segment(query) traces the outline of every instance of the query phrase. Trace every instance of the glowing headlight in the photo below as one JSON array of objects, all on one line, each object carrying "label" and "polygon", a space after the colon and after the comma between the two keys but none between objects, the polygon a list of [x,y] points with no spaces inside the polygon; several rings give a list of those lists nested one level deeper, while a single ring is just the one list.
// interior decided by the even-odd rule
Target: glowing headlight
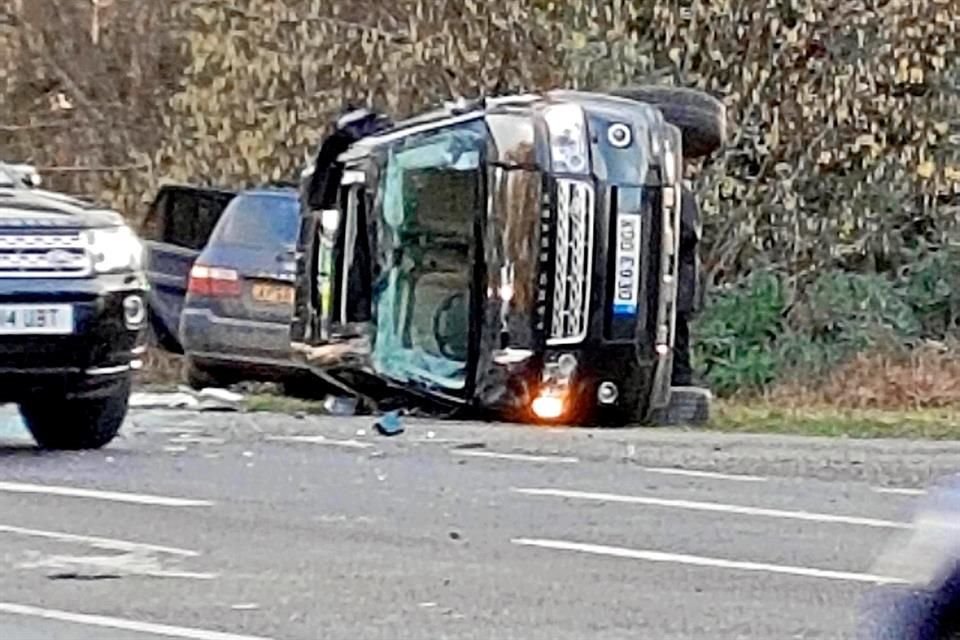
[{"label": "glowing headlight", "polygon": [[91,257],[94,270],[101,273],[118,271],[139,270],[143,267],[143,246],[136,234],[127,225],[107,228],[94,229],[87,231],[88,249]]},{"label": "glowing headlight", "polygon": [[589,166],[588,157],[588,147],[586,125],[583,111],[581,107],[570,104],[562,104],[548,107],[544,112],[544,119],[548,129],[552,170],[558,173],[586,174]]}]

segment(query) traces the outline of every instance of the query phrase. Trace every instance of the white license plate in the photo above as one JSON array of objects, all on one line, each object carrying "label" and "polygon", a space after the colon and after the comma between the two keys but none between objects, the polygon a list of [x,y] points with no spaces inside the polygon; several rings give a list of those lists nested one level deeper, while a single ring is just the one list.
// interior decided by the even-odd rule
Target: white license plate
[{"label": "white license plate", "polygon": [[66,304],[52,304],[48,305],[32,304],[18,304],[16,305],[0,305],[0,335],[60,335],[73,333],[74,329],[73,306]]},{"label": "white license plate", "polygon": [[615,277],[613,311],[615,315],[631,315],[636,314],[638,308],[639,288],[639,275],[641,271],[641,214],[620,213],[617,218],[616,232]]}]

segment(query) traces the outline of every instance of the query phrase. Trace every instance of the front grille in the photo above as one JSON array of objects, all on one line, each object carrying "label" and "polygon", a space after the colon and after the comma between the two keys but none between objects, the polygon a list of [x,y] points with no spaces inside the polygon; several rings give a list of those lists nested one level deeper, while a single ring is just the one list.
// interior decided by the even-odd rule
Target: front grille
[{"label": "front grille", "polygon": [[90,274],[91,264],[84,239],[79,232],[35,233],[0,231],[0,278],[60,278],[83,277]]},{"label": "front grille", "polygon": [[590,288],[592,277],[594,211],[595,192],[592,186],[588,183],[558,178],[556,185],[555,251],[554,266],[555,279],[549,343],[554,344],[574,343],[582,341],[586,336],[589,319]]}]

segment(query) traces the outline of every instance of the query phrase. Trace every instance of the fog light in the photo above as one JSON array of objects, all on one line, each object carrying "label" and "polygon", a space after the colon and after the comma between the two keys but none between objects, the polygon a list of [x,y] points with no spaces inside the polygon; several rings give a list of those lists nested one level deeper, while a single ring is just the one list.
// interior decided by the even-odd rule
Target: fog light
[{"label": "fog light", "polygon": [[567,378],[571,377],[575,373],[578,363],[577,358],[571,354],[562,354],[557,361],[558,368],[561,375]]},{"label": "fog light", "polygon": [[142,298],[137,295],[130,295],[125,298],[123,302],[124,316],[125,324],[128,329],[138,329],[142,327],[146,318],[146,309]]},{"label": "fog light", "polygon": [[533,412],[539,419],[550,420],[558,418],[563,414],[564,408],[564,399],[555,395],[539,395],[533,401],[531,407]]},{"label": "fog light", "polygon": [[619,393],[617,386],[613,382],[605,381],[598,386],[597,397],[599,403],[605,405],[611,405],[617,401]]}]

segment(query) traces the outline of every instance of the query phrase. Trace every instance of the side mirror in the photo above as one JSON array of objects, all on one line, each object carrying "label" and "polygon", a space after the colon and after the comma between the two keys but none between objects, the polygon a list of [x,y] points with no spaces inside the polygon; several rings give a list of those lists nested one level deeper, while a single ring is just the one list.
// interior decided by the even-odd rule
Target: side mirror
[{"label": "side mirror", "polygon": [[22,164],[10,165],[8,167],[25,186],[32,188],[36,188],[40,186],[42,182],[41,177],[36,168],[30,165]]}]

